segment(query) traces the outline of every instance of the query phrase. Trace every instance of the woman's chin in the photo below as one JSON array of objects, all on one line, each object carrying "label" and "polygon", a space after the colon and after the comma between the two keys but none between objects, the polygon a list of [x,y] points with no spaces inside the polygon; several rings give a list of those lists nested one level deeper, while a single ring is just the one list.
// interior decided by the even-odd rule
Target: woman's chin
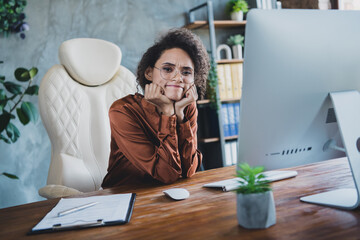
[{"label": "woman's chin", "polygon": [[175,101],[175,102],[181,100],[181,95],[179,96],[175,96],[171,95],[173,96],[167,96],[170,100]]},{"label": "woman's chin", "polygon": [[171,100],[174,101],[178,101],[182,99],[183,90],[181,88],[181,91],[177,90],[179,91],[167,91],[165,95]]}]

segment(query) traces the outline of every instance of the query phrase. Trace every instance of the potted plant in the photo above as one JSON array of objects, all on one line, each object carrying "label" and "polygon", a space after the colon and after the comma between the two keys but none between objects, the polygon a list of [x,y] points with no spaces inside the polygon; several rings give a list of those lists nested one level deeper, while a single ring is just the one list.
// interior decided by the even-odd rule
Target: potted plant
[{"label": "potted plant", "polygon": [[269,181],[265,180],[265,177],[263,173],[264,167],[250,167],[247,163],[239,164],[239,169],[236,175],[239,179],[240,186],[235,190],[237,194],[237,218],[240,226],[251,229],[257,229],[268,228],[276,223],[276,216],[275,205],[272,191],[269,184]]},{"label": "potted plant", "polygon": [[244,13],[247,13],[248,11],[248,3],[244,0],[230,0],[227,4],[226,10],[227,8],[227,13],[230,15],[232,20],[239,21],[243,21],[244,17]]},{"label": "potted plant", "polygon": [[244,45],[244,36],[240,35],[242,34],[238,34],[236,35],[230,36],[227,40],[227,44],[228,44],[233,47],[232,48],[234,59],[242,59],[242,49]]}]

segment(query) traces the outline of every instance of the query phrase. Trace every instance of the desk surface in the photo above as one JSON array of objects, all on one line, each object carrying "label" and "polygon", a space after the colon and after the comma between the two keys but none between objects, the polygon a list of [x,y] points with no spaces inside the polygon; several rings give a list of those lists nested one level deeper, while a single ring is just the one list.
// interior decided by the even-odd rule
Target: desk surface
[{"label": "desk surface", "polygon": [[[360,210],[348,211],[314,205],[300,202],[299,198],[303,196],[344,187],[354,187],[347,161],[343,159],[337,159],[315,164],[291,168],[298,171],[298,177],[273,183],[272,184],[276,206],[277,222],[274,226],[264,230],[248,230],[238,226],[236,216],[236,198],[235,193],[212,189],[202,188],[203,184],[233,177],[235,166],[200,172],[190,179],[183,179],[171,185],[147,186],[136,189],[129,187],[120,187],[86,194],[86,196],[95,195],[132,192],[136,192],[137,196],[131,221],[125,225],[112,226],[28,236],[25,234],[50,211],[56,204],[58,200],[49,200],[2,209],[0,209],[0,239],[99,239],[240,239],[293,239],[346,239],[360,237]],[[191,198],[181,201],[173,201],[164,196],[162,191],[172,187],[183,187],[189,190]]]}]

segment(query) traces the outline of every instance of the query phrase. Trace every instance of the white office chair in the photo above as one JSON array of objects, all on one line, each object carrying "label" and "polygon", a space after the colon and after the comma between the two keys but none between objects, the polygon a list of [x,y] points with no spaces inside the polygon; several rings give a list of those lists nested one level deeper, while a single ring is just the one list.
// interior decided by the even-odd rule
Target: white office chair
[{"label": "white office chair", "polygon": [[110,148],[110,128],[108,116],[109,107],[115,100],[136,92],[136,85],[135,76],[127,69],[121,65],[121,50],[114,44],[103,40],[86,38],[67,40],[59,47],[59,58],[62,65],[54,65],[46,74],[41,82],[39,92],[39,107],[41,118],[51,141],[51,162],[46,186],[39,190],[40,195],[47,198],[53,198],[74,195],[79,193],[98,190],[107,171]]}]

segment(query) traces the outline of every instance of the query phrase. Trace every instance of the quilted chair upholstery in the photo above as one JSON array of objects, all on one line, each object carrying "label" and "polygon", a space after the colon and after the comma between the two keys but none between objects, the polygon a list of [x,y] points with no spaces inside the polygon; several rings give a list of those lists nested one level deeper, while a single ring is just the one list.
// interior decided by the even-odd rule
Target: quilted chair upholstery
[{"label": "quilted chair upholstery", "polygon": [[64,41],[59,48],[59,57],[61,65],[54,65],[46,74],[41,82],[39,92],[39,108],[41,117],[51,142],[51,162],[46,186],[39,190],[40,195],[47,198],[60,197],[98,190],[106,173],[107,169],[110,150],[110,128],[108,116],[108,110],[114,101],[127,95],[135,93],[136,89],[135,76],[127,69],[121,65],[121,50],[114,44],[103,40],[86,38],[81,38]]}]

